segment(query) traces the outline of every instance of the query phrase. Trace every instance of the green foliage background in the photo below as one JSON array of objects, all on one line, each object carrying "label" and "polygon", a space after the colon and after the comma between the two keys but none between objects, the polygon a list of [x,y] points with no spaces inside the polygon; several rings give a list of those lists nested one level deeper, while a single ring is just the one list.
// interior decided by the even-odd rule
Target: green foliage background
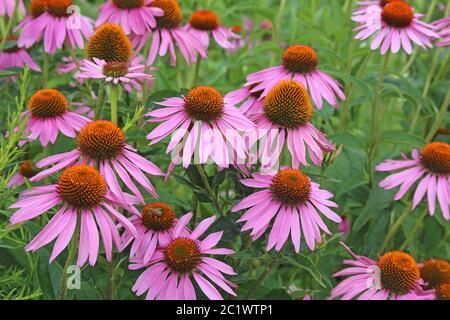
[{"label": "green foliage background", "polygon": [[[368,41],[362,43],[352,40],[351,10],[357,1],[333,0],[248,0],[244,1],[224,0],[179,0],[186,19],[195,8],[207,8],[218,12],[224,25],[242,25],[244,16],[253,20],[255,28],[248,36],[254,44],[253,48],[244,48],[233,54],[228,54],[214,44],[210,47],[209,58],[201,63],[198,83],[194,83],[195,66],[187,67],[180,58],[177,68],[169,67],[167,58],[157,59],[154,85],[144,110],[156,108],[154,102],[170,96],[178,96],[192,86],[202,84],[214,86],[224,94],[243,85],[247,74],[278,64],[284,47],[293,44],[306,44],[314,47],[319,55],[321,69],[339,80],[352,95],[347,106],[349,115],[344,126],[341,115],[343,102],[338,111],[326,104],[322,112],[315,112],[314,125],[340,147],[341,153],[329,161],[322,170],[312,167],[305,169],[306,173],[336,195],[340,214],[351,221],[353,231],[344,238],[336,232],[336,226],[332,226],[333,236],[326,236],[315,252],[309,252],[303,241],[301,253],[296,255],[291,244],[284,246],[280,265],[269,269],[267,277],[257,289],[253,290],[256,280],[274,260],[274,252],[265,253],[265,237],[247,247],[248,234],[240,232],[236,221],[241,214],[231,214],[230,208],[240,199],[253,191],[238,184],[236,171],[230,170],[218,172],[214,166],[207,166],[210,181],[223,204],[225,213],[214,225],[214,230],[225,230],[222,246],[237,249],[237,254],[226,259],[236,268],[238,275],[230,280],[238,284],[238,299],[246,296],[259,299],[295,299],[311,293],[316,300],[326,298],[336,281],[330,276],[342,267],[341,261],[348,255],[337,242],[345,241],[355,252],[376,259],[385,236],[408,204],[408,198],[393,202],[394,193],[380,189],[377,184],[386,174],[375,173],[373,185],[369,185],[368,160],[368,132],[371,106],[383,59],[377,51],[369,55]],[[449,89],[448,62],[449,49],[435,49],[427,51],[416,49],[412,59],[402,52],[391,57],[381,96],[384,113],[376,114],[380,121],[376,136],[377,151],[372,163],[377,164],[387,158],[398,158],[401,152],[409,153],[412,148],[421,148],[425,143],[438,112]],[[59,283],[66,252],[53,263],[48,265],[50,245],[33,253],[24,252],[24,247],[51,217],[50,213],[14,228],[8,228],[8,219],[13,211],[7,209],[27,185],[14,190],[5,188],[6,182],[24,159],[31,159],[35,162],[46,155],[59,153],[73,149],[76,142],[60,135],[56,144],[43,150],[36,141],[19,150],[15,146],[17,138],[0,138],[0,299],[58,299],[60,290]],[[426,215],[426,202],[422,204],[405,218],[387,249],[403,249],[420,261],[431,257],[450,258],[449,224],[444,221],[440,212],[433,217]],[[195,170],[178,168],[167,184],[157,178],[153,180],[162,200],[173,205],[178,215],[191,211],[194,193],[199,200],[199,217],[205,218],[216,212]],[[127,129],[127,140],[149,159],[166,171],[169,160],[165,153],[167,141],[149,147],[145,137],[152,127],[139,117],[142,112],[140,101],[133,95],[122,94],[119,106],[120,121]],[[29,86],[15,82],[1,82],[0,87],[2,110],[0,114],[0,132],[10,131],[17,123],[17,109],[21,106],[20,98],[26,99],[42,85],[40,75],[32,72]],[[68,291],[68,299],[104,299],[106,260],[101,254],[96,267],[83,267],[81,290]],[[58,75],[55,68],[69,52],[59,51],[51,59],[48,87],[55,87],[64,92],[70,101],[93,103],[86,88],[78,85],[74,88],[72,74]],[[140,272],[127,270],[127,255],[114,254],[114,299],[141,299],[133,295],[130,289]],[[428,22],[444,16],[439,6],[441,1],[410,0],[416,11],[427,13]],[[75,1],[82,13],[95,19],[100,1]],[[258,27],[265,18],[273,23],[272,41],[263,41],[269,32]],[[31,49],[32,57],[41,64],[43,53],[38,45]],[[450,116],[448,111],[441,127],[449,129]],[[293,285],[300,289],[292,294],[285,290]],[[357,74],[362,63],[367,63],[364,74]],[[22,70],[0,72],[0,76],[22,72]],[[449,143],[449,137],[440,135],[436,139]],[[428,82],[430,91],[423,94]],[[433,62],[436,72],[430,73]],[[105,119],[110,116],[105,109]]]}]

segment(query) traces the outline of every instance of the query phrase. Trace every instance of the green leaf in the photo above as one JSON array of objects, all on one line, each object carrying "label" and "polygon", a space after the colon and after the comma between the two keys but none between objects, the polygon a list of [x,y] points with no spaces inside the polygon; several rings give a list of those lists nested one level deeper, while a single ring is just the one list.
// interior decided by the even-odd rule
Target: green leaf
[{"label": "green leaf", "polygon": [[371,224],[371,225],[368,231],[365,235],[364,240],[364,250],[363,254],[369,257],[375,257],[380,254],[379,249],[386,235],[389,225],[390,216],[388,210],[384,210],[379,213],[375,223]]},{"label": "green leaf", "polygon": [[351,191],[355,189],[368,183],[368,179],[367,175],[363,175],[365,176],[353,176],[348,180],[344,181],[340,186],[339,190],[335,197],[338,198],[350,191]]},{"label": "green leaf", "polygon": [[50,264],[49,261],[50,253],[45,249],[39,250],[39,255],[38,268],[37,272],[39,284],[45,299],[50,300],[54,300],[59,298],[60,286],[60,282],[62,273],[62,269],[56,261]]},{"label": "green leaf", "polygon": [[427,143],[424,139],[417,135],[406,133],[408,132],[400,131],[388,131],[390,132],[386,132],[383,136],[382,141],[389,143],[396,144],[403,144],[411,146],[417,148],[421,148]]},{"label": "green leaf", "polygon": [[202,179],[196,167],[192,165],[190,165],[186,170],[186,174],[190,182],[197,186],[202,187],[203,185]]},{"label": "green leaf", "polygon": [[15,68],[14,69],[4,70],[0,70],[0,78],[8,77],[12,76],[16,76],[19,75],[21,69]]},{"label": "green leaf", "polygon": [[389,207],[393,201],[394,190],[385,190],[375,186],[370,192],[367,202],[364,208],[359,215],[355,221],[352,229],[355,232],[359,231],[370,219],[378,219],[383,210]]}]

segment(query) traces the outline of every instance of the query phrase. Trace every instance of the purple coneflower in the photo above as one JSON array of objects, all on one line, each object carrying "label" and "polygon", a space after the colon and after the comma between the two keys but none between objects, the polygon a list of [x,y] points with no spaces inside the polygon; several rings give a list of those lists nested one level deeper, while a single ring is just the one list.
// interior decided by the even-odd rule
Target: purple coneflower
[{"label": "purple coneflower", "polygon": [[24,0],[4,0],[0,0],[0,15],[1,17],[5,16],[12,17],[16,4],[17,1],[19,2],[18,5],[18,12],[20,12],[22,16],[23,15],[25,14],[25,7],[23,1]]},{"label": "purple coneflower", "polygon": [[94,57],[93,61],[83,60],[80,66],[80,72],[76,74],[76,78],[83,79],[101,79],[105,81],[116,85],[120,83],[125,86],[132,87],[140,91],[141,91],[143,83],[147,80],[151,83],[154,78],[150,75],[145,73],[145,66],[140,64],[132,66],[125,62],[108,62]]},{"label": "purple coneflower", "polygon": [[267,251],[275,247],[275,251],[280,251],[290,235],[296,253],[300,253],[301,229],[309,249],[314,250],[316,243],[322,242],[321,229],[328,234],[331,234],[318,212],[334,222],[339,223],[343,220],[328,207],[337,207],[337,204],[329,200],[334,194],[320,188],[319,184],[312,182],[310,178],[298,169],[285,168],[274,174],[252,174],[252,178],[240,180],[242,184],[248,187],[264,189],[245,198],[232,209],[233,212],[247,210],[237,222],[245,222],[242,231],[252,230],[250,234],[253,240],[260,238],[270,226],[272,219],[275,219],[268,238]]},{"label": "purple coneflower", "polygon": [[340,277],[349,276],[344,280],[331,290],[331,299],[349,300],[356,298],[359,300],[434,300],[436,296],[433,290],[423,290],[424,281],[420,278],[420,273],[418,265],[412,256],[402,251],[392,251],[384,254],[376,261],[366,257],[356,255],[345,245],[341,243],[353,258],[352,260],[344,260],[344,264],[350,266],[332,275],[335,277]]},{"label": "purple coneflower", "polygon": [[12,176],[7,185],[7,187],[11,188],[17,186],[23,185],[25,183],[25,179],[29,179],[38,173],[37,172],[37,171],[33,169],[31,160],[28,160],[23,162],[20,166],[18,171]]},{"label": "purple coneflower", "polygon": [[412,54],[412,42],[426,49],[433,46],[431,40],[439,38],[439,35],[432,30],[436,27],[420,21],[422,14],[415,13],[412,7],[404,1],[391,1],[377,10],[376,7],[370,7],[366,10],[372,9],[371,18],[353,30],[358,32],[355,37],[356,39],[363,40],[368,38],[373,35],[375,36],[371,43],[371,49],[374,50],[380,48],[383,55],[390,50],[396,54],[402,47],[407,54]]},{"label": "purple coneflower", "polygon": [[28,110],[22,113],[22,117],[29,117],[25,127],[24,134],[27,135],[26,140],[20,141],[21,146],[28,141],[39,139],[42,146],[46,147],[49,143],[54,144],[58,136],[59,132],[68,137],[73,138],[79,130],[91,120],[79,114],[87,109],[82,107],[74,111],[69,111],[69,104],[65,96],[59,91],[55,89],[43,89],[34,93],[28,101]]},{"label": "purple coneflower", "polygon": [[[174,132],[166,151],[168,154],[173,150],[181,154],[182,163],[185,168],[191,164],[193,156],[195,164],[206,164],[210,157],[218,166],[227,167],[231,164],[236,163],[234,156],[241,160],[246,158],[244,138],[239,133],[252,131],[254,124],[243,115],[231,104],[227,103],[216,89],[208,86],[200,86],[190,90],[186,96],[181,98],[175,97],[167,99],[157,104],[166,107],[149,112],[146,116],[152,117],[148,122],[164,122],[147,135],[150,144],[155,144]],[[178,159],[172,158],[172,163]]]},{"label": "purple coneflower", "polygon": [[120,25],[124,30],[126,34],[142,35],[156,27],[156,17],[163,15],[163,11],[159,8],[153,7],[150,5],[153,0],[109,0],[101,5],[100,8],[99,14],[96,21],[96,28],[107,22],[114,23]]},{"label": "purple coneflower", "polygon": [[259,140],[259,153],[262,165],[269,168],[275,166],[286,142],[289,151],[292,157],[292,166],[297,167],[301,164],[308,166],[308,162],[306,157],[307,151],[312,162],[317,166],[321,166],[325,152],[329,152],[335,149],[333,144],[326,139],[324,135],[311,124],[314,110],[307,92],[304,86],[298,82],[291,80],[282,80],[272,88],[264,98],[262,110],[249,116],[249,119],[253,121],[256,125],[256,141],[251,141],[250,145]]},{"label": "purple coneflower", "polygon": [[42,171],[31,179],[31,181],[38,181],[63,169],[77,163],[88,163],[91,165],[96,165],[105,179],[111,193],[121,201],[125,201],[126,195],[121,189],[117,175],[124,184],[138,199],[142,203],[144,203],[144,199],[141,193],[132,180],[136,181],[148,192],[154,197],[157,198],[156,190],[143,172],[156,176],[163,176],[164,174],[156,165],[138,154],[136,149],[127,144],[125,139],[125,135],[121,128],[109,121],[105,120],[97,120],[90,123],[83,127],[79,133],[77,139],[78,148],[74,150],[45,158],[35,164],[37,168],[42,168],[46,166],[53,165],[55,166]]},{"label": "purple coneflower", "polygon": [[162,56],[169,54],[170,58],[170,65],[176,66],[176,56],[175,47],[177,46],[181,53],[187,64],[196,63],[198,58],[206,59],[207,55],[207,51],[203,46],[200,41],[183,28],[181,26],[182,12],[176,0],[154,0],[149,6],[159,8],[164,11],[163,17],[157,17],[157,27],[143,35],[133,36],[132,41],[139,52],[151,37],[151,43],[147,61],[147,65],[152,65],[156,59],[157,55]]},{"label": "purple coneflower", "polygon": [[[50,263],[66,248],[73,236],[79,232],[79,241],[77,265],[81,267],[89,258],[89,263],[92,267],[96,263],[99,250],[99,230],[103,241],[107,260],[111,262],[113,243],[117,249],[121,247],[120,237],[115,223],[115,219],[136,236],[136,229],[127,218],[117,211],[117,206],[131,211],[131,205],[119,202],[107,192],[105,180],[97,170],[87,165],[76,165],[66,169],[59,177],[57,184],[36,187],[22,193],[19,200],[9,208],[20,208],[10,218],[11,226],[33,219],[56,207],[60,207],[41,231],[26,247],[27,251],[35,251],[56,239],[50,258]],[[128,198],[127,203],[133,202]]]},{"label": "purple coneflower", "polygon": [[[141,260],[143,264],[147,264],[153,256],[156,250],[166,246],[173,237],[173,232],[178,220],[172,207],[164,202],[153,202],[146,205],[138,215],[134,215],[129,219],[137,229],[137,235],[136,237],[130,232],[126,230],[122,236],[123,248],[127,247],[132,242],[130,250],[130,258],[136,258]],[[181,232],[181,236],[187,235],[187,229],[183,229]]]},{"label": "purple coneflower", "polygon": [[193,12],[189,20],[189,22],[185,27],[195,38],[199,39],[203,46],[208,50],[210,39],[209,41],[210,34],[219,46],[230,51],[236,49],[236,40],[242,40],[241,36],[235,33],[229,28],[222,26],[219,18],[216,13],[209,10],[198,10]]},{"label": "purple coneflower", "polygon": [[417,181],[420,181],[417,186],[413,198],[413,205],[412,209],[416,208],[426,194],[427,194],[429,214],[434,216],[437,197],[445,220],[450,220],[450,145],[443,142],[432,142],[424,147],[420,152],[415,149],[412,152],[412,160],[403,155],[403,160],[387,160],[375,167],[377,171],[390,171],[404,169],[403,171],[393,174],[387,177],[380,182],[380,187],[388,190],[400,186],[399,190],[395,196],[395,200],[400,200]]},{"label": "purple coneflower", "polygon": [[440,37],[441,37],[441,41],[436,45],[441,46],[449,46],[450,44],[450,17],[446,17],[444,18],[436,21],[432,24],[437,28],[436,30]]},{"label": "purple coneflower", "polygon": [[308,89],[314,103],[320,111],[323,106],[323,98],[331,105],[338,108],[337,96],[342,100],[346,99],[340,84],[330,76],[318,68],[319,63],[317,54],[314,49],[308,46],[298,45],[294,45],[286,49],[283,54],[280,66],[271,67],[247,76],[247,82],[245,86],[250,87],[250,93],[260,93],[261,98],[265,97],[274,86],[282,80],[293,80],[301,83]]},{"label": "purple coneflower", "polygon": [[[33,70],[37,72],[41,72],[41,69],[32,58],[26,50],[17,46],[15,42],[16,41],[15,37],[10,37],[5,44],[5,48],[0,52],[0,70],[6,70],[12,68],[23,68],[27,65]],[[14,81],[16,77],[9,77],[8,80],[12,80]]]},{"label": "purple coneflower", "polygon": [[225,278],[223,274],[232,275],[236,274],[231,266],[207,255],[230,255],[234,253],[232,249],[214,248],[219,242],[223,235],[223,231],[211,233],[202,240],[199,239],[211,225],[214,221],[214,217],[204,220],[190,233],[183,236],[180,232],[185,229],[193,213],[188,213],[180,218],[176,224],[170,240],[168,244],[155,252],[154,256],[148,264],[144,264],[138,259],[132,259],[130,269],[147,268],[137,280],[132,289],[139,296],[147,291],[146,300],[193,300],[197,298],[192,278],[206,297],[212,300],[222,300],[222,296],[213,284],[219,287],[229,294],[235,296],[233,289],[236,285]]},{"label": "purple coneflower", "polygon": [[93,21],[90,19],[81,15],[71,7],[73,6],[73,0],[48,0],[36,1],[32,2],[31,18],[27,19],[20,24],[22,31],[18,41],[18,46],[28,48],[43,39],[45,52],[53,54],[58,49],[62,49],[64,44],[67,43],[73,48],[84,48],[84,40],[90,37],[93,31]]}]

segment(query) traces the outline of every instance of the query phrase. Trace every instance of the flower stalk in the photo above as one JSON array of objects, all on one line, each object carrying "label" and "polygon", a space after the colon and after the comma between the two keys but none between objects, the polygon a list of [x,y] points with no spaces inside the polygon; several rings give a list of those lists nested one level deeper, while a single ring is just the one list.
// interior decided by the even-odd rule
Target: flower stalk
[{"label": "flower stalk", "polygon": [[281,251],[278,251],[274,256],[274,257],[270,259],[269,263],[266,266],[263,271],[257,279],[254,284],[248,291],[246,295],[244,296],[243,300],[246,300],[250,298],[252,294],[253,293],[260,287],[262,283],[270,272],[271,270],[275,271],[278,267],[281,261]]},{"label": "flower stalk", "polygon": [[381,95],[382,88],[384,81],[389,61],[390,56],[390,52],[388,51],[385,56],[383,65],[378,81],[375,91],[375,96],[372,105],[371,110],[371,114],[369,136],[368,163],[369,181],[369,185],[372,185],[373,179],[373,159],[375,155],[376,147],[377,143],[376,134],[378,112],[380,107]]},{"label": "flower stalk", "polygon": [[119,86],[117,85],[112,84],[110,88],[110,102],[111,110],[110,108],[111,116],[111,121],[116,124],[118,124],[118,112],[117,108],[118,104],[118,96]]},{"label": "flower stalk", "polygon": [[65,262],[64,267],[62,273],[60,287],[60,300],[64,300],[66,299],[67,287],[67,278],[68,280],[67,272],[68,268],[71,264],[74,258],[77,251],[78,241],[80,229],[80,224],[81,218],[80,213],[77,218],[77,222],[75,230],[69,246],[69,250],[67,258]]},{"label": "flower stalk", "polygon": [[224,213],[220,205],[216,195],[209,182],[206,174],[202,165],[198,164],[195,165],[200,175],[202,181],[205,187],[214,206],[220,215],[224,216]]},{"label": "flower stalk", "polygon": [[410,214],[412,210],[412,203],[411,203],[407,205],[406,206],[404,210],[399,217],[395,222],[390,228],[387,233],[385,238],[380,248],[379,252],[382,253],[386,250],[388,246],[397,233],[399,229],[402,225],[404,221]]}]

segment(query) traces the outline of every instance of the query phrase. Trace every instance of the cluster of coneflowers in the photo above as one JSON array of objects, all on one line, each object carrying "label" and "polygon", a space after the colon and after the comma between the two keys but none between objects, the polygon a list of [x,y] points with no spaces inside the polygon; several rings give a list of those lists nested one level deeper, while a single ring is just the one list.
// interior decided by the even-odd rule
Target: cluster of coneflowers
[{"label": "cluster of coneflowers", "polygon": [[[86,49],[86,58],[79,61],[72,57],[63,72],[73,71],[76,81],[99,81],[102,89],[109,84],[110,119],[101,119],[101,111],[82,106],[72,109],[63,93],[55,89],[44,89],[34,92],[22,117],[27,119],[23,144],[38,139],[43,147],[56,143],[59,133],[77,140],[77,149],[45,158],[35,164],[39,172],[27,160],[10,182],[10,186],[21,184],[27,179],[34,183],[57,174],[55,184],[36,186],[23,192],[11,207],[18,209],[10,218],[11,227],[51,211],[56,211],[41,232],[25,247],[32,252],[54,241],[50,262],[69,246],[68,260],[78,253],[77,266],[95,265],[102,243],[107,260],[112,261],[113,247],[120,252],[129,248],[130,269],[145,269],[131,289],[138,295],[146,294],[146,299],[195,299],[197,287],[210,299],[223,298],[217,287],[233,296],[236,284],[225,278],[236,274],[231,266],[211,256],[232,255],[234,250],[216,247],[222,237],[222,231],[211,233],[206,232],[216,219],[214,214],[191,228],[192,212],[177,215],[170,204],[157,201],[158,195],[149,178],[155,176],[170,178],[170,174],[180,162],[185,169],[194,162],[200,168],[211,161],[221,169],[233,166],[242,171],[242,185],[259,190],[242,199],[231,211],[242,213],[237,222],[243,222],[242,231],[249,231],[253,241],[267,235],[267,250],[281,251],[290,237],[295,252],[299,254],[302,235],[311,252],[322,239],[322,232],[331,234],[325,222],[341,223],[342,219],[334,210],[333,195],[301,171],[301,166],[322,166],[325,154],[335,151],[333,143],[312,124],[314,114],[322,109],[324,101],[337,108],[346,98],[339,82],[320,69],[318,53],[312,47],[298,44],[287,47],[280,58],[280,65],[249,74],[243,87],[224,95],[211,86],[196,86],[184,96],[168,98],[158,103],[161,107],[145,114],[147,121],[161,123],[146,136],[152,146],[170,136],[167,152],[172,154],[168,172],[163,172],[126,141],[126,133],[117,125],[118,91],[140,92],[152,85],[151,66],[158,56],[169,56],[170,65],[176,66],[177,50],[189,65],[207,57],[211,36],[220,47],[231,52],[244,44],[240,36],[222,25],[217,14],[207,10],[195,11],[184,26],[182,9],[175,0],[111,0],[102,5],[96,23],[83,16],[75,17],[68,8],[73,4],[71,0],[32,0],[28,14],[15,29],[20,34],[14,47],[5,48],[0,57],[0,68],[29,65],[36,71],[40,70],[25,51],[33,45],[42,44],[45,52],[52,54],[63,47]],[[331,298],[357,299],[431,299],[448,297],[448,262],[433,260],[420,265],[409,254],[399,251],[387,252],[376,260],[356,255],[344,245],[354,259],[343,262],[351,266],[337,273],[335,277],[350,276],[332,289]],[[442,37],[448,37],[448,18],[437,22],[435,27],[420,21],[421,16],[405,1],[363,1],[352,18],[359,23],[357,38],[362,40],[374,35],[371,49],[411,53],[413,44],[432,48],[432,41],[441,37],[435,31],[442,30]],[[450,145],[433,141],[421,150],[412,150],[412,159],[387,160],[375,168],[379,171],[405,170],[387,177],[379,185],[386,190],[401,186],[395,198],[399,200],[417,183],[412,210],[427,196],[430,215],[435,214],[436,198],[445,220],[450,220]],[[261,172],[255,174],[250,150],[256,145]],[[292,160],[289,166],[277,167],[282,151],[286,148]],[[22,6],[6,0],[0,2],[8,10],[22,10]],[[156,200],[145,204],[143,191]],[[70,19],[80,22],[77,28],[68,27]],[[449,44],[445,38],[439,45]]]}]

